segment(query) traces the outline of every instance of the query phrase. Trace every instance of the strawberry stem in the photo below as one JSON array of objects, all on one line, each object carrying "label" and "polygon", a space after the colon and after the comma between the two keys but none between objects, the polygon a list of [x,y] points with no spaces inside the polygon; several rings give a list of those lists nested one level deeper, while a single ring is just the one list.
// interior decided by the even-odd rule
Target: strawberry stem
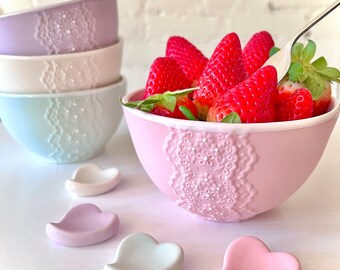
[{"label": "strawberry stem", "polygon": [[311,62],[315,55],[316,51],[316,44],[311,40],[309,40],[305,47],[302,43],[297,43],[293,46],[292,55],[292,62],[288,73],[289,81],[303,83],[307,89],[311,92],[314,101],[320,98],[323,92],[326,82],[340,82],[340,72],[338,69],[331,67],[327,67],[327,62],[324,57],[320,57],[314,61]]}]

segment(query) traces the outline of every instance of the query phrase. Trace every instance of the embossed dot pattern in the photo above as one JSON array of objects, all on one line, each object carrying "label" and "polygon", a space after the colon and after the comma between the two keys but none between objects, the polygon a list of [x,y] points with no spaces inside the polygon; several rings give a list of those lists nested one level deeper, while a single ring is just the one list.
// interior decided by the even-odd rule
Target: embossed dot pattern
[{"label": "embossed dot pattern", "polygon": [[247,175],[253,168],[257,160],[257,155],[247,135],[239,135],[216,133],[207,133],[169,128],[169,134],[166,139],[164,146],[164,151],[168,160],[172,165],[173,171],[169,181],[170,186],[177,198],[176,203],[180,206],[202,218],[209,220],[227,222],[248,219],[256,214],[248,205],[254,198],[256,194],[255,188],[247,179]]},{"label": "embossed dot pattern", "polygon": [[96,21],[93,14],[87,6],[86,1],[80,5],[70,5],[68,9],[60,11],[51,9],[51,10],[42,11],[37,13],[38,19],[38,23],[36,27],[36,32],[35,36],[47,50],[48,54],[60,54],[77,52],[86,51],[99,48],[94,36],[96,29]]}]

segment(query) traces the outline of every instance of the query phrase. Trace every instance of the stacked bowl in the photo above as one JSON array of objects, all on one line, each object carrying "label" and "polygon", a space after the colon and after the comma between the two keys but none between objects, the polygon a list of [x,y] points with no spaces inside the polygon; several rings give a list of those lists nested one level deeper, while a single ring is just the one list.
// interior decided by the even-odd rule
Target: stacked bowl
[{"label": "stacked bowl", "polygon": [[44,0],[41,6],[9,13],[5,13],[0,16],[0,117],[4,126],[14,139],[35,153],[53,162],[60,163],[80,162],[95,157],[103,151],[106,144],[120,124],[122,113],[118,98],[126,93],[126,79],[120,75],[123,49],[123,40],[118,34],[118,13],[116,0],[78,0],[74,1],[56,0],[47,4]]}]

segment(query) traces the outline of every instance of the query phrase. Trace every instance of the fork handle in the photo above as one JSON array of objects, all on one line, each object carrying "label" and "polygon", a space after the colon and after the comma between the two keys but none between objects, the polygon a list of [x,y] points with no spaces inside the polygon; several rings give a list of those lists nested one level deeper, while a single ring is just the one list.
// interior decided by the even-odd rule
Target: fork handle
[{"label": "fork handle", "polygon": [[298,39],[315,25],[326,16],[334,10],[340,5],[340,0],[339,0],[337,1],[336,1],[327,8],[319,15],[311,21],[306,25],[304,27],[291,41],[292,46]]}]

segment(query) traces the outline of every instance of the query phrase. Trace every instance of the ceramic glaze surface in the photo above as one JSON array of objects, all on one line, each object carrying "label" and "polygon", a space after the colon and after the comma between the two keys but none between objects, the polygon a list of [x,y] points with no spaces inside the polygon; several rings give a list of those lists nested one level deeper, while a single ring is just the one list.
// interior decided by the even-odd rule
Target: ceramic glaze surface
[{"label": "ceramic glaze surface", "polygon": [[103,152],[105,145],[115,132],[120,123],[122,115],[122,111],[119,105],[119,98],[125,94],[126,90],[126,79],[122,78],[118,83],[106,87],[81,91],[56,94],[21,95],[0,93],[0,112],[2,123],[15,140],[37,154],[54,163],[68,163],[84,161],[95,157]]},{"label": "ceramic glaze surface", "polygon": [[199,216],[210,220],[227,222],[245,219],[252,217],[256,212],[249,205],[256,193],[256,189],[247,179],[247,175],[252,169],[257,159],[257,155],[253,146],[249,140],[247,135],[242,136],[230,134],[201,132],[175,129],[169,127],[169,134],[165,140],[164,151],[173,169],[169,184],[174,192],[178,197],[176,203],[185,209]]},{"label": "ceramic glaze surface", "polygon": [[96,24],[95,17],[89,8],[86,2],[83,2],[78,5],[74,6],[71,5],[67,10],[49,10],[37,12],[37,16],[38,18],[36,28],[35,36],[41,43],[45,47],[48,54],[56,54],[78,52],[91,50],[99,47],[99,45],[95,39]]},{"label": "ceramic glaze surface", "polygon": [[60,3],[69,1],[71,0],[20,0],[10,1],[4,0],[6,1],[0,1],[0,8],[4,14],[14,12],[19,12],[27,9],[41,7],[45,7],[49,5],[51,5],[60,4]]},{"label": "ceramic glaze surface", "polygon": [[118,39],[118,13],[116,0],[85,0],[81,1],[77,0],[73,0],[42,7],[42,6],[19,12],[5,14],[0,17],[0,35],[3,39],[0,45],[0,54],[11,55],[23,55],[27,56],[40,55],[63,54],[88,51],[105,47],[115,44]]},{"label": "ceramic glaze surface", "polygon": [[118,247],[114,263],[105,266],[103,270],[176,270],[182,270],[183,268],[184,254],[182,249],[178,244],[172,243],[166,243],[160,244],[150,235],[143,233],[136,233],[128,236],[122,240]]},{"label": "ceramic glaze surface", "polygon": [[225,254],[223,270],[268,270],[301,270],[301,266],[297,258],[291,254],[283,252],[271,252],[267,246],[260,239],[253,237],[240,237],[232,242],[227,249]]},{"label": "ceramic glaze surface", "polygon": [[100,71],[97,64],[94,59],[90,58],[85,58],[71,62],[63,62],[45,61],[45,68],[42,73],[40,81],[42,82],[45,92],[52,93],[57,93],[66,91],[70,89],[91,89],[97,87],[99,83]]},{"label": "ceramic glaze surface", "polygon": [[93,149],[98,149],[98,147],[101,143],[104,131],[102,126],[99,124],[103,114],[103,104],[97,96],[93,95],[80,98],[52,98],[48,99],[49,104],[45,114],[45,118],[53,132],[49,136],[47,140],[53,150],[49,155],[49,158],[59,163],[64,161],[83,160],[87,157],[93,155]]},{"label": "ceramic glaze surface", "polygon": [[72,179],[66,179],[65,184],[66,189],[79,196],[92,196],[101,194],[109,191],[116,187],[121,181],[121,176],[120,171],[116,168],[112,168],[104,170],[98,166],[93,164],[85,164],[76,169],[73,175]]},{"label": "ceramic glaze surface", "polygon": [[[282,122],[247,124],[234,124],[184,120],[164,117],[141,111],[133,108],[123,107],[126,120],[136,152],[143,167],[150,178],[161,191],[178,205],[198,217],[209,220],[223,222],[233,222],[246,220],[280,205],[299,189],[312,173],[322,156],[339,114],[339,103],[333,97],[329,112],[319,116],[301,120]],[[124,97],[122,102],[137,100],[142,96],[143,91],[135,91]]]},{"label": "ceramic glaze surface", "polygon": [[[32,56],[28,57],[22,56],[18,56],[0,55],[0,73],[8,79],[0,81],[0,87],[1,91],[9,93],[24,93],[28,94],[41,93],[58,93],[67,92],[90,89],[106,86],[114,83],[119,80],[122,61],[123,49],[123,40],[121,37],[118,42],[114,45],[100,49],[83,52],[57,55],[37,56]],[[17,79],[17,74],[20,74],[20,80]]]},{"label": "ceramic glaze surface", "polygon": [[61,245],[77,247],[96,244],[104,241],[114,236],[118,230],[120,221],[118,216],[114,213],[103,213],[95,204],[81,204],[74,207],[69,211],[66,214],[60,222],[56,223],[48,223],[46,227],[46,232],[51,239]]}]

